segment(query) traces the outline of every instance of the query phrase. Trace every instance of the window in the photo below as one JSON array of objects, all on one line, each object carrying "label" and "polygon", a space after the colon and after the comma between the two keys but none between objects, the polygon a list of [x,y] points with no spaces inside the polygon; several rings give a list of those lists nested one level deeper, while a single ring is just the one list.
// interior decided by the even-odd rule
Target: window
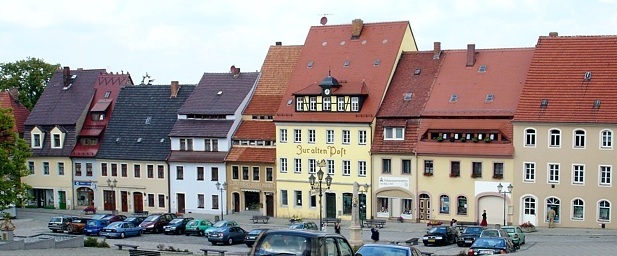
[{"label": "window", "polygon": [[611,185],[611,166],[600,166],[600,185],[604,186]]},{"label": "window", "polygon": [[35,174],[35,166],[34,162],[30,161],[28,161],[28,168],[27,166],[29,173],[30,174]]},{"label": "window", "polygon": [[193,139],[180,139],[180,151],[193,151]]},{"label": "window", "polygon": [[585,166],[583,165],[574,164],[572,168],[573,172],[573,184],[584,184],[584,179],[585,173],[584,175],[585,169],[584,171]]},{"label": "window", "polygon": [[447,195],[444,195],[440,196],[440,213],[444,213],[448,214],[449,212],[449,197]]},{"label": "window", "polygon": [[451,164],[450,177],[460,177],[460,161],[451,161]]},{"label": "window", "polygon": [[128,165],[124,163],[122,164],[121,165],[121,176],[124,177],[128,177]]},{"label": "window", "polygon": [[249,167],[247,166],[243,166],[242,169],[242,173],[243,177],[242,180],[249,180]]},{"label": "window", "polygon": [[159,194],[158,197],[158,207],[163,208],[165,207],[165,195],[161,194]]},{"label": "window", "polygon": [[391,163],[391,159],[382,159],[382,173],[391,173],[391,167],[392,169]]},{"label": "window", "polygon": [[64,175],[64,162],[58,162],[57,165],[58,171],[58,175]]},{"label": "window", "polygon": [[[93,164],[91,163],[86,163],[86,176],[90,177],[93,176]],[[62,163],[62,172],[64,172],[64,163]],[[59,167],[60,169],[60,164]]]},{"label": "window", "polygon": [[148,194],[148,206],[150,207],[154,207],[155,205],[154,194]]},{"label": "window", "polygon": [[116,163],[112,163],[111,166],[111,176],[116,177],[118,176],[118,172],[117,174],[118,168],[116,167],[118,167]]},{"label": "window", "polygon": [[309,110],[312,111],[316,111],[317,109],[317,97],[310,97],[309,100]]},{"label": "window", "polygon": [[302,206],[302,191],[294,191],[295,193],[295,206]]},{"label": "window", "polygon": [[154,165],[147,165],[147,174],[148,178],[154,178]]},{"label": "window", "polygon": [[326,160],[327,172],[327,174],[334,175],[335,171],[335,165],[334,160]]},{"label": "window", "polygon": [[352,97],[351,100],[351,111],[359,111],[359,97]]},{"label": "window", "polygon": [[526,129],[525,132],[525,147],[535,147],[536,141],[536,133],[535,129]]},{"label": "window", "polygon": [[134,177],[136,178],[140,178],[141,176],[141,166],[139,164],[135,164],[134,167]]},{"label": "window", "polygon": [[401,170],[403,174],[411,174],[411,160],[407,159],[403,159],[401,163],[402,167],[402,170]]},{"label": "window", "polygon": [[342,201],[343,209],[343,214],[346,215],[351,215],[352,213],[352,202],[353,194],[351,193],[343,193]]},{"label": "window", "polygon": [[358,176],[365,177],[366,175],[367,168],[366,163],[366,161],[358,161]]},{"label": "window", "polygon": [[218,181],[219,179],[219,168],[217,167],[211,167],[211,181]]},{"label": "window", "polygon": [[219,209],[219,196],[217,195],[213,195],[211,196],[212,202],[212,209]]},{"label": "window", "polygon": [[310,198],[310,207],[313,208],[317,207],[317,201],[316,197],[318,196],[315,195],[311,195]]},{"label": "window", "polygon": [[609,221],[610,219],[610,204],[609,202],[605,200],[601,200],[598,205],[599,207],[599,214],[598,219],[601,221]]},{"label": "window", "polygon": [[287,141],[287,129],[281,129],[279,130],[280,142],[282,143],[286,143]]},{"label": "window", "polygon": [[342,133],[342,141],[343,139],[342,143],[345,144],[350,144],[350,131],[348,130],[343,130]]},{"label": "window", "polygon": [[579,199],[574,199],[572,203],[573,208],[572,211],[573,211],[572,215],[572,219],[576,220],[580,220],[584,219],[584,204],[583,200]]},{"label": "window", "polygon": [[363,130],[359,130],[361,131],[358,131],[358,144],[361,145],[366,145],[367,141],[367,131]]},{"label": "window", "polygon": [[550,138],[550,142],[549,147],[560,147],[561,145],[561,131],[556,129],[551,129],[549,133]]},{"label": "window", "polygon": [[536,213],[536,201],[534,198],[530,197],[526,197],[523,199],[524,203],[524,214],[529,215],[535,215]]},{"label": "window", "polygon": [[430,176],[433,175],[433,161],[431,160],[424,160],[424,175]]},{"label": "window", "polygon": [[266,167],[266,181],[273,181],[273,168],[271,167]]},{"label": "window", "polygon": [[348,160],[343,160],[342,164],[343,166],[343,176],[349,176],[351,173],[351,168],[350,161]]},{"label": "window", "polygon": [[75,163],[75,176],[82,176],[82,170],[81,165],[82,167],[81,163]]},{"label": "window", "polygon": [[253,167],[253,181],[259,181],[260,179],[260,168],[258,167]]},{"label": "window", "polygon": [[548,164],[548,182],[551,183],[559,183],[560,167],[560,165],[558,164]]},{"label": "window", "polygon": [[482,177],[482,163],[480,162],[472,162],[472,177],[475,178]]},{"label": "window", "polygon": [[288,171],[288,165],[287,158],[280,158],[279,162],[280,166],[280,172],[283,173],[287,173]]},{"label": "window", "polygon": [[62,148],[61,139],[61,134],[52,134],[52,148]]},{"label": "window", "polygon": [[91,113],[91,120],[96,121],[101,121],[105,119],[105,113],[103,112],[93,112],[95,113]]},{"label": "window", "polygon": [[203,209],[205,205],[205,198],[204,194],[199,194],[197,195],[198,199],[198,208]]},{"label": "window", "polygon": [[317,163],[316,159],[308,159],[309,163],[309,168],[308,173],[310,174],[312,173],[316,173],[316,167]]},{"label": "window", "polygon": [[288,206],[288,197],[287,190],[281,190],[280,196],[281,198],[281,205],[284,206]]},{"label": "window", "polygon": [[164,179],[165,177],[165,170],[164,165],[159,165],[157,166],[158,170],[158,178],[160,179]]},{"label": "window", "polygon": [[384,135],[385,135],[384,139],[387,140],[403,140],[404,138],[403,133],[404,135],[404,128],[402,127],[388,127],[384,128]]},{"label": "window", "polygon": [[297,143],[301,143],[302,139],[302,134],[300,129],[294,129],[294,142]]},{"label": "window", "polygon": [[494,172],[493,177],[498,179],[502,179],[504,175],[504,164],[502,163],[495,163],[493,164],[494,168]]},{"label": "window", "polygon": [[574,148],[584,148],[585,146],[585,131],[581,130],[575,130],[574,133]]},{"label": "window", "polygon": [[612,148],[612,131],[608,130],[605,130],[601,131],[601,148],[604,149],[608,149]]},{"label": "window", "polygon": [[327,96],[323,96],[325,97],[322,97],[323,102],[322,105],[322,110],[325,111],[331,111],[331,97]]},{"label": "window", "polygon": [[42,148],[42,141],[41,134],[37,133],[33,133],[32,136],[32,148]]},{"label": "window", "polygon": [[554,209],[556,214],[555,215],[554,221],[558,223],[560,218],[560,200],[554,197],[550,197],[546,199],[546,210],[545,208],[546,214],[545,221],[548,222],[548,214],[550,210],[550,209]]},{"label": "window", "polygon": [[466,215],[467,213],[467,198],[464,196],[458,196],[457,199],[457,214],[460,215]]},{"label": "window", "polygon": [[316,131],[313,129],[309,129],[308,132],[308,143],[314,144],[316,140]]},{"label": "window", "polygon": [[183,166],[176,166],[176,179],[179,180],[183,180]]},{"label": "window", "polygon": [[[197,181],[204,181],[205,179],[204,174],[205,171],[203,166],[199,166],[196,168],[197,174]],[[239,166],[233,166],[236,167],[236,176],[238,171],[237,167]],[[237,180],[237,175],[236,178]]]},{"label": "window", "polygon": [[531,182],[535,181],[535,163],[524,163],[524,181]]},{"label": "window", "polygon": [[216,152],[218,152],[218,139],[206,139],[204,140],[205,146],[205,151]]},{"label": "window", "polygon": [[297,158],[296,158],[294,160],[294,173],[301,173],[302,171],[302,164],[301,159]]},{"label": "window", "polygon": [[101,176],[108,176],[107,163],[101,163]]},{"label": "window", "polygon": [[337,110],[340,111],[345,111],[345,103],[344,99],[346,98],[342,97],[337,97]]},{"label": "window", "polygon": [[239,179],[239,166],[232,166],[232,179],[237,180]]},{"label": "window", "polygon": [[334,142],[334,130],[326,130],[326,143],[329,144],[333,144]]},{"label": "window", "polygon": [[45,175],[49,175],[49,162],[43,162],[43,174]]},{"label": "window", "polygon": [[296,111],[303,111],[304,109],[304,101],[303,97],[296,97]]}]

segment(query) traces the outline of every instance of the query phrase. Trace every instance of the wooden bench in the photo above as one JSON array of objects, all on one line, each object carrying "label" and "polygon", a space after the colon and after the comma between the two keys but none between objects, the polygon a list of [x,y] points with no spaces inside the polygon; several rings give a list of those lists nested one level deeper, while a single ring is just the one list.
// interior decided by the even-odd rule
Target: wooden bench
[{"label": "wooden bench", "polygon": [[218,253],[220,256],[224,256],[227,251],[225,250],[221,250],[215,249],[203,248],[205,249],[201,249],[199,250],[203,251],[205,256],[209,255],[208,254],[208,252]]},{"label": "wooden bench", "polygon": [[117,246],[119,250],[122,250],[123,247],[129,247],[135,250],[139,247],[138,245],[126,244],[115,244],[115,246]]},{"label": "wooden bench", "polygon": [[156,251],[139,250],[135,249],[130,249],[129,252],[129,256],[160,256],[161,254],[160,252]]},{"label": "wooden bench", "polygon": [[328,224],[333,224],[340,223],[341,221],[341,219],[339,218],[323,218],[322,222],[327,225]]},{"label": "wooden bench", "polygon": [[265,224],[266,222],[267,224],[270,218],[269,216],[261,215],[253,215],[251,219],[249,219],[253,221],[253,223],[259,223],[257,222],[261,221]]},{"label": "wooden bench", "polygon": [[385,226],[386,222],[386,220],[376,219],[370,219],[364,221],[361,226],[364,227],[364,226],[371,227],[376,226],[380,228],[382,228]]}]

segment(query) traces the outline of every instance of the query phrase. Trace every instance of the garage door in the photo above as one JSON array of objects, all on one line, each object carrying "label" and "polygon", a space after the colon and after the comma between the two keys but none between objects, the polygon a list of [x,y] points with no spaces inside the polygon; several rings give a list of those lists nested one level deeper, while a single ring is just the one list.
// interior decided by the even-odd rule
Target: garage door
[{"label": "garage door", "polygon": [[494,224],[503,224],[503,216],[504,210],[503,201],[503,197],[491,196],[486,196],[479,199],[478,216],[478,220],[481,221],[482,210],[486,210],[487,214],[487,222],[489,225]]}]

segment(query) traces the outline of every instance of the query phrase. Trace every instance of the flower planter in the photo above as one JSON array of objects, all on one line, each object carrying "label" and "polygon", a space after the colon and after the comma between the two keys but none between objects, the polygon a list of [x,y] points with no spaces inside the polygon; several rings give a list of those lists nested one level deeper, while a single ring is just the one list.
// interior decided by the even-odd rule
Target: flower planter
[{"label": "flower planter", "polygon": [[523,232],[526,233],[536,232],[537,231],[535,227],[520,227]]}]

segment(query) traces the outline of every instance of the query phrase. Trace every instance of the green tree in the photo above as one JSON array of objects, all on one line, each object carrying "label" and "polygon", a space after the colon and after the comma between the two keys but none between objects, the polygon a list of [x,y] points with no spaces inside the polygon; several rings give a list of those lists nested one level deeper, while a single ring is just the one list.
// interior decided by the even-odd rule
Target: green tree
[{"label": "green tree", "polygon": [[28,57],[26,60],[20,60],[13,63],[0,63],[0,89],[7,89],[16,88],[19,92],[19,100],[27,109],[32,110],[55,71],[60,67],[60,64],[49,64],[40,59]]},{"label": "green tree", "polygon": [[28,191],[31,187],[26,184],[21,182],[21,178],[28,175],[28,171],[25,164],[27,157],[31,156],[30,148],[24,139],[18,137],[15,127],[15,122],[11,109],[0,108],[0,210],[5,210],[12,206],[21,204],[28,196]]}]

